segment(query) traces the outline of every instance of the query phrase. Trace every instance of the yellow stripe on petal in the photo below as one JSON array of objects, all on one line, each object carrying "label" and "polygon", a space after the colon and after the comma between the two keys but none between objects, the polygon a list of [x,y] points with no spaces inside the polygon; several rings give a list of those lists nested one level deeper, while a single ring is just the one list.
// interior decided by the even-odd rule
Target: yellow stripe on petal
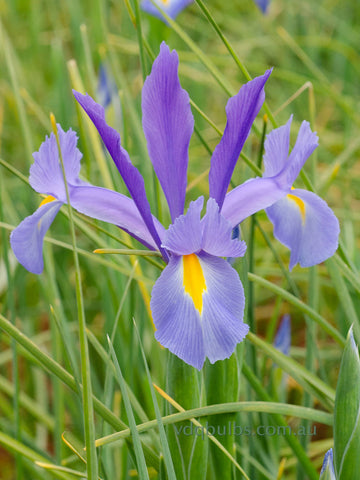
[{"label": "yellow stripe on petal", "polygon": [[201,266],[198,258],[195,254],[183,255],[183,283],[185,292],[189,294],[193,301],[195,307],[201,315],[203,306],[203,301],[202,296],[204,291],[206,291],[206,285],[205,280]]},{"label": "yellow stripe on petal", "polygon": [[305,222],[306,213],[306,209],[304,201],[300,198],[294,195],[290,194],[288,194],[287,197],[288,198],[296,203],[299,208],[301,214],[302,220],[303,225]]},{"label": "yellow stripe on petal", "polygon": [[47,196],[47,197],[43,199],[39,206],[39,208],[44,205],[51,202],[56,200],[56,198],[50,195]]}]

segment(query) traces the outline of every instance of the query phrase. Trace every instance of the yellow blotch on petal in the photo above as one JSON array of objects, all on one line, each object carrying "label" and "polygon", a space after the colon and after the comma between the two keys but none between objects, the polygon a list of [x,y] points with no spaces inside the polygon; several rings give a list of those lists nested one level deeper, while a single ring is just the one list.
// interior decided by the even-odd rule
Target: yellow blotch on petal
[{"label": "yellow blotch on petal", "polygon": [[306,213],[306,209],[304,201],[300,198],[294,195],[290,194],[288,194],[287,197],[288,198],[296,203],[299,208],[301,214],[302,220],[303,225],[305,222]]},{"label": "yellow blotch on petal", "polygon": [[198,258],[195,254],[183,255],[183,283],[185,292],[189,294],[193,301],[195,307],[201,315],[203,306],[203,300],[202,296],[204,291],[206,291],[206,285],[205,280],[201,266]]},{"label": "yellow blotch on petal", "polygon": [[164,6],[168,6],[170,2],[170,0],[160,0],[160,1]]},{"label": "yellow blotch on petal", "polygon": [[46,204],[56,200],[56,198],[50,195],[47,196],[47,197],[43,199],[39,206],[40,207]]}]

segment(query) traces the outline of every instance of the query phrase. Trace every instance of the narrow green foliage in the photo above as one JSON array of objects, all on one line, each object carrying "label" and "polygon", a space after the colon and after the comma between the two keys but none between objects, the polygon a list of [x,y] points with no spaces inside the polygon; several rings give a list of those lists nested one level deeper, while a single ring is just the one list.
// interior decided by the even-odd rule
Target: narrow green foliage
[{"label": "narrow green foliage", "polygon": [[360,363],[358,347],[354,340],[352,331],[350,328],[347,341],[342,358],[336,392],[336,396],[334,416],[334,461],[336,474],[339,480],[351,480],[357,477],[360,467],[360,458],[359,454],[360,448]]}]

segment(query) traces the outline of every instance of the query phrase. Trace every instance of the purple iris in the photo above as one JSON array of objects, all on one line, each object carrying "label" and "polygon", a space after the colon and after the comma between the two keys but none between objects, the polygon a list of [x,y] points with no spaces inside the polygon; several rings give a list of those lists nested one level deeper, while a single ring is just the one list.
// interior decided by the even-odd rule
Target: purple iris
[{"label": "purple iris", "polygon": [[[185,8],[193,2],[193,0],[154,0],[157,6],[158,5],[171,19],[175,19],[178,14]],[[167,23],[162,15],[156,7],[152,3],[150,0],[143,0],[141,3],[142,10],[154,16]]]},{"label": "purple iris", "polygon": [[267,10],[269,2],[269,0],[254,0],[257,5],[262,11],[265,14]]},{"label": "purple iris", "polygon": [[[248,332],[248,326],[243,322],[244,300],[243,288],[237,273],[223,257],[242,257],[246,249],[244,242],[232,237],[232,230],[248,216],[277,202],[291,192],[291,186],[308,156],[318,144],[313,134],[309,134],[296,144],[287,162],[281,162],[283,149],[273,151],[267,150],[266,165],[267,177],[251,179],[227,193],[231,177],[241,150],[265,98],[264,87],[271,70],[244,85],[234,97],[230,98],[226,107],[227,121],[224,133],[212,156],[209,177],[209,197],[203,217],[204,198],[200,197],[191,203],[184,215],[188,159],[188,148],[194,125],[187,92],[182,89],[178,77],[178,55],[163,42],[159,54],[144,85],[142,95],[143,128],[151,161],[168,203],[172,223],[166,230],[151,213],[142,176],[132,164],[128,154],[121,145],[120,135],[106,123],[104,109],[89,96],[74,92],[75,97],[93,122],[122,177],[132,198],[106,189],[92,186],[78,179],[81,155],[76,146],[76,136],[71,130],[65,133],[59,128],[62,153],[64,158],[71,205],[80,212],[95,218],[118,225],[150,249],[159,251],[167,264],[152,290],[151,307],[156,331],[155,335],[161,344],[189,364],[201,370],[206,357],[212,362],[229,357]],[[23,221],[13,232],[11,238],[12,247],[19,261],[30,271],[38,273],[42,272],[42,244],[44,235],[61,206],[65,202],[64,187],[55,139],[52,134],[34,156],[35,162],[31,170],[30,182],[34,189],[52,196],[34,214]],[[275,142],[274,148],[282,147]]]},{"label": "purple iris", "polygon": [[[309,267],[322,262],[334,254],[338,246],[338,238],[340,229],[338,220],[326,203],[314,193],[303,189],[292,188],[290,193],[265,210],[274,227],[274,236],[291,250],[290,265],[290,270],[298,263],[303,267]],[[264,158],[265,168],[264,177],[272,177],[282,170],[286,164],[293,163],[296,157],[298,162],[303,163],[317,146],[317,135],[311,131],[308,122],[304,121],[301,125],[294,148],[289,157],[289,152],[291,117],[287,124],[271,132],[265,142],[265,154]],[[294,171],[294,180],[301,169]]]}]

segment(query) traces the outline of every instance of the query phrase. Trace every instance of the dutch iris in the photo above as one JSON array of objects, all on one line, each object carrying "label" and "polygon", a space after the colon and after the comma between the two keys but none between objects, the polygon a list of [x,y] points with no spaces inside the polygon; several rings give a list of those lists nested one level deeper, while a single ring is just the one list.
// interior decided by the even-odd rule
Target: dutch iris
[{"label": "dutch iris", "polygon": [[[203,196],[192,202],[184,214],[189,144],[194,124],[187,92],[181,88],[178,76],[178,56],[164,42],[143,87],[142,98],[143,128],[151,161],[168,203],[172,223],[167,229],[152,215],[141,174],[131,162],[128,154],[121,144],[120,135],[106,123],[104,109],[89,96],[74,92],[76,99],[93,122],[127,186],[132,199],[122,194],[87,184],[79,179],[81,154],[76,147],[76,136],[71,130],[65,133],[59,128],[61,149],[64,160],[71,205],[81,213],[117,225],[150,249],[159,251],[167,265],[152,290],[151,307],[158,341],[187,363],[201,369],[206,357],[212,362],[229,357],[248,332],[248,326],[243,322],[244,292],[238,274],[224,257],[242,257],[246,252],[245,242],[232,238],[232,230],[247,217],[262,209],[270,207],[290,195],[299,196],[298,191],[292,191],[291,187],[304,163],[317,145],[317,138],[307,125],[303,126],[291,155],[287,160],[289,124],[269,135],[266,143],[265,176],[249,180],[227,193],[231,177],[241,150],[265,98],[264,87],[271,70],[245,84],[226,106],[227,122],[224,133],[212,156],[209,177],[209,196],[203,216],[204,202]],[[34,214],[23,221],[11,235],[12,247],[19,261],[29,270],[35,273],[42,272],[42,244],[45,233],[66,198],[55,138],[52,134],[34,156],[35,162],[31,170],[30,183],[36,191],[50,195]],[[336,248],[338,230],[334,229],[332,243],[326,254],[331,255]],[[284,211],[284,222],[288,222],[289,212]],[[305,203],[314,209],[318,203]],[[318,256],[310,254],[312,260],[318,260]]]}]

